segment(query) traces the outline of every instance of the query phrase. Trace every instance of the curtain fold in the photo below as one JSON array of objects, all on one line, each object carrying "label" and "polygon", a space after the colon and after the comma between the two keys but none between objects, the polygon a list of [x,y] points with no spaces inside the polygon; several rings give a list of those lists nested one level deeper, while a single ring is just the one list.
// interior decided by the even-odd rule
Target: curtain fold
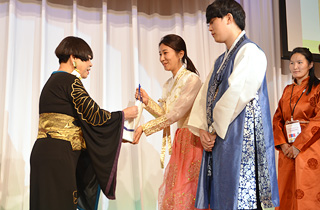
[{"label": "curtain fold", "polygon": [[[29,191],[30,153],[37,136],[38,120],[38,102],[41,90],[48,78],[59,66],[54,50],[63,38],[70,35],[78,36],[84,39],[93,49],[93,66],[88,79],[84,80],[84,85],[91,96],[102,108],[110,111],[123,110],[134,98],[135,89],[140,84],[155,101],[161,97],[162,86],[172,73],[165,71],[159,61],[158,44],[163,35],[174,33],[182,36],[186,43],[188,54],[198,70],[203,82],[211,69],[216,58],[225,50],[225,46],[214,42],[206,24],[205,11],[211,0],[94,0],[90,1],[82,0],[0,0],[0,67],[1,71],[0,82],[0,209],[29,209]],[[139,145],[124,144],[120,154],[117,188],[115,202],[102,197],[99,209],[110,209],[143,210],[157,209],[158,190],[163,178],[163,171],[160,167],[161,131],[147,138],[143,135]],[[244,8],[247,14],[246,31],[250,39],[256,42],[266,53],[268,61],[267,76],[271,109],[273,114],[284,86],[291,78],[281,73],[278,16],[278,4],[276,0],[242,0],[238,1]],[[145,111],[141,119],[142,123],[154,118]]]}]

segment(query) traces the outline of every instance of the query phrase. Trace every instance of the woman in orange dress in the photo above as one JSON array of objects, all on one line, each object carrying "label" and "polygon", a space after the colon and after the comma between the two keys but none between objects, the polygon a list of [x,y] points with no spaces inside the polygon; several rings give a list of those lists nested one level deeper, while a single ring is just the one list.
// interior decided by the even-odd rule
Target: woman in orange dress
[{"label": "woman in orange dress", "polygon": [[311,52],[306,48],[295,48],[291,53],[289,67],[293,77],[294,82],[285,88],[277,109],[273,119],[273,126],[275,146],[279,151],[278,172],[278,178],[280,201],[280,205],[277,209],[285,210],[320,209],[320,140],[319,142],[320,134],[320,90],[319,79],[315,76],[313,62],[313,58]]},{"label": "woman in orange dress", "polygon": [[[203,149],[199,137],[195,136],[188,130],[187,125],[191,108],[198,92],[201,86],[201,82],[196,69],[187,55],[186,46],[184,40],[179,36],[173,34],[169,34],[162,38],[159,44],[159,49],[160,61],[166,71],[171,71],[172,75],[163,86],[163,91],[162,98],[159,105],[149,97],[145,90],[141,89],[142,100],[145,105],[145,109],[155,116],[155,119],[148,122],[137,128],[134,137],[134,143],[138,143],[143,131],[147,136],[163,129],[163,144],[161,155],[161,163],[163,168],[164,154],[166,146],[166,142],[169,142],[169,154],[170,152],[170,125],[177,122],[177,130],[174,138],[171,157],[164,173],[164,180],[159,190],[158,203],[160,210],[191,210],[195,209],[195,200],[197,191],[198,179]],[[138,90],[135,97],[138,98]]]}]

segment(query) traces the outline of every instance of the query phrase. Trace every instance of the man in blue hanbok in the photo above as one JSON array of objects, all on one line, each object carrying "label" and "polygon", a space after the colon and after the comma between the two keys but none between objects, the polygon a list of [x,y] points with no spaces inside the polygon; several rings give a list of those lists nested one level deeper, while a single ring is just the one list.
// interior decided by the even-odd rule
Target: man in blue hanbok
[{"label": "man in blue hanbok", "polygon": [[216,0],[207,7],[206,16],[209,29],[215,41],[226,45],[226,51],[218,57],[211,72],[199,93],[192,109],[188,125],[190,130],[200,137],[204,150],[200,173],[195,207],[201,209],[208,208],[218,210],[271,208],[279,205],[279,199],[276,173],[274,144],[265,74],[267,63],[265,54],[257,45],[247,38],[244,30],[245,26],[245,13],[242,7],[234,0]]}]

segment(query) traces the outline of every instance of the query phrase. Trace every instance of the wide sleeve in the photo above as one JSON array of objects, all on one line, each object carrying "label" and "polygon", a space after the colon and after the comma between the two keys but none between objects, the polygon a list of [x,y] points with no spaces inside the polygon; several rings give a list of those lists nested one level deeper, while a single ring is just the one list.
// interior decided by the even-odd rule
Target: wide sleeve
[{"label": "wide sleeve", "polygon": [[309,148],[314,142],[319,140],[320,136],[320,129],[319,131],[320,125],[320,85],[318,85],[317,88],[317,93],[309,101],[315,105],[314,111],[315,115],[311,118],[309,118],[309,122],[299,135],[298,135],[293,144],[295,147],[301,151],[303,151]]},{"label": "wide sleeve", "polygon": [[[117,166],[122,139],[123,124],[124,120],[122,112],[109,112],[100,108],[96,102],[92,99],[84,88],[80,80],[76,79],[72,86],[71,98],[76,112],[77,112],[79,120],[79,125],[81,126],[87,149],[86,152],[89,158],[82,162],[90,161],[89,167],[90,166],[94,172],[91,178],[94,179],[96,178],[104,194],[110,199],[115,199],[116,176],[117,170]],[[83,179],[89,179],[88,177]],[[87,171],[83,173],[88,173]]]},{"label": "wide sleeve", "polygon": [[[285,134],[285,121],[283,115],[283,97],[281,97],[280,101],[279,99],[278,107],[274,115],[273,120],[273,131],[275,148],[277,149],[281,149],[278,147],[282,144],[287,143],[286,137]],[[288,85],[284,90],[283,94],[286,92]]]},{"label": "wide sleeve", "polygon": [[191,110],[188,122],[188,128],[194,135],[199,136],[200,136],[200,132],[199,131],[200,129],[204,130],[208,130],[207,120],[206,115],[206,109],[207,93],[209,81],[214,70],[213,67],[207,78],[205,82],[200,89],[195,100]]},{"label": "wide sleeve", "polygon": [[147,136],[152,134],[163,129],[168,126],[176,122],[186,115],[187,112],[189,112],[193,104],[196,97],[201,86],[201,82],[198,76],[194,75],[190,75],[183,86],[182,87],[180,95],[176,100],[173,107],[168,113],[146,123],[146,124],[142,125],[143,130]]},{"label": "wide sleeve", "polygon": [[265,76],[266,69],[267,63],[266,57],[262,50],[252,43],[248,43],[241,48],[238,52],[234,62],[234,66],[232,74],[229,76],[228,81],[229,86],[228,88],[216,104],[213,110],[213,119],[214,121],[213,126],[215,129],[217,134],[223,139],[224,139],[230,124],[242,111],[249,102],[254,98],[262,83]]}]

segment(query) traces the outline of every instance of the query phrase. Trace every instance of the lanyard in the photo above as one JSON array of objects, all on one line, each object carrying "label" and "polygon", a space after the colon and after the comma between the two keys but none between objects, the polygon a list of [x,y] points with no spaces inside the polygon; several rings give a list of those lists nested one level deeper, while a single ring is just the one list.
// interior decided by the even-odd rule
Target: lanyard
[{"label": "lanyard", "polygon": [[292,110],[291,102],[293,93],[294,85],[293,85],[290,99],[290,107],[292,111],[291,112],[291,121],[293,121],[293,114],[296,106],[302,96],[306,90],[306,88],[304,89],[297,101]]}]

